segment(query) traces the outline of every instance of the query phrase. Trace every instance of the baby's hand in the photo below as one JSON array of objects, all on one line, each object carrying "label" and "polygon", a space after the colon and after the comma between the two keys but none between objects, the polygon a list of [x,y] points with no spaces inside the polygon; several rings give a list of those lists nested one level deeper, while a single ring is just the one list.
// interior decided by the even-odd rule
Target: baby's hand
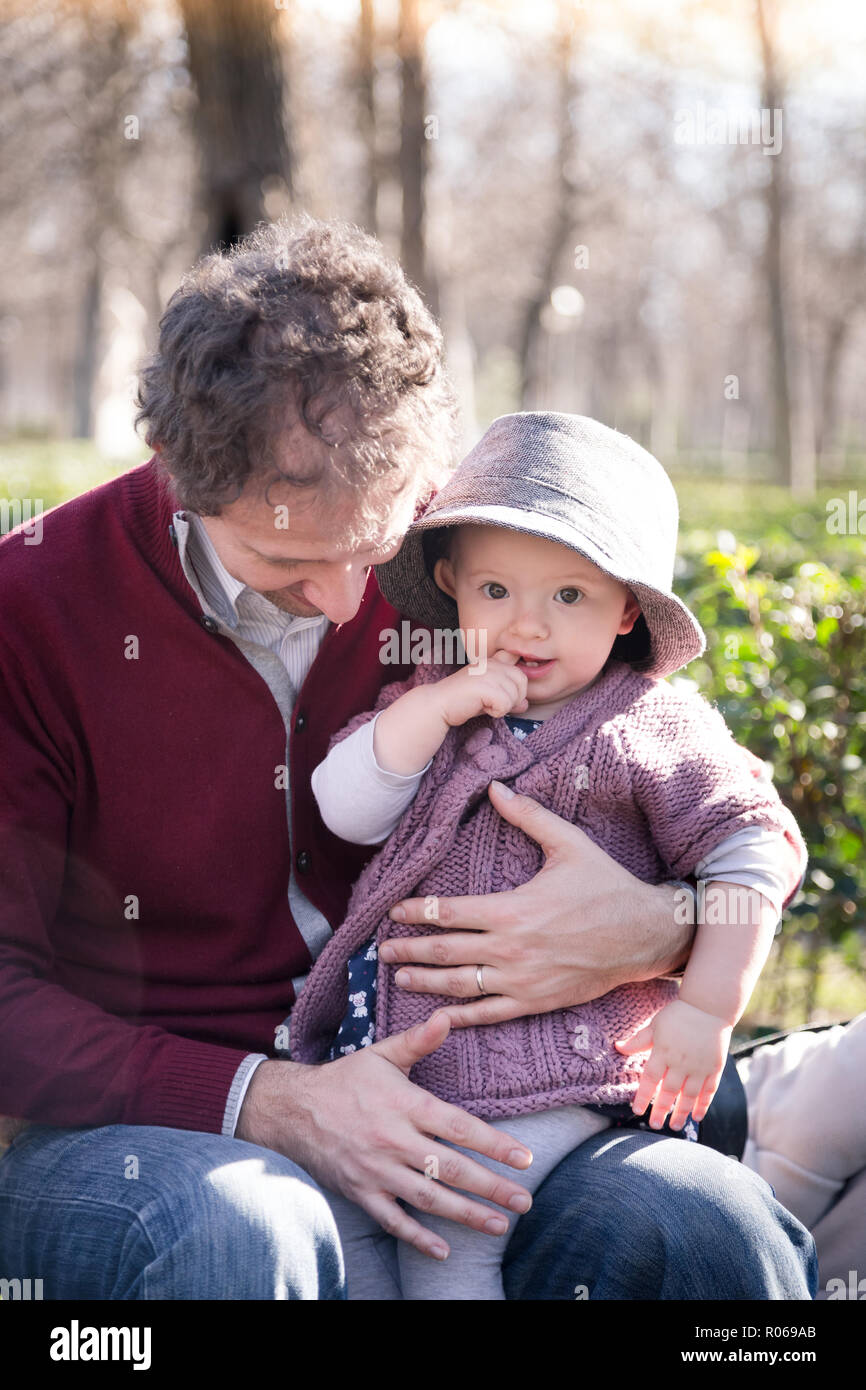
[{"label": "baby's hand", "polygon": [[624,1055],[631,1055],[652,1048],[631,1107],[636,1114],[642,1114],[652,1102],[650,1126],[660,1129],[666,1116],[671,1111],[671,1129],[682,1129],[690,1112],[697,1122],[704,1118],[720,1082],[732,1033],[732,1026],[725,1021],[677,998],[661,1010],[651,1023],[631,1037],[613,1044]]},{"label": "baby's hand", "polygon": [[434,687],[441,700],[441,711],[444,719],[450,726],[461,725],[477,715],[485,713],[497,718],[513,712],[517,713],[529,707],[526,695],[528,680],[523,670],[517,667],[518,656],[499,650],[486,663],[486,669],[479,669],[478,665],[468,666],[442,680]]}]

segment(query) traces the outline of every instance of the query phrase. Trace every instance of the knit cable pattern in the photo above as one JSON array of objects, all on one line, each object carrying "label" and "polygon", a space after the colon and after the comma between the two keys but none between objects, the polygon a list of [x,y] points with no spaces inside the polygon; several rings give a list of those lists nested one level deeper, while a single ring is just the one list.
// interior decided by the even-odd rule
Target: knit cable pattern
[{"label": "knit cable pattern", "polygon": [[[703,700],[612,662],[597,682],[520,742],[502,721],[481,716],[450,730],[395,832],[358,877],[344,921],[315,964],[291,1017],[292,1057],[301,1062],[323,1061],[346,1006],[348,958],[370,938],[416,937],[441,931],[435,925],[396,924],[387,910],[403,897],[443,897],[507,892],[530,881],[544,865],[543,851],[530,837],[497,814],[486,792],[492,778],[503,780],[576,825],[634,875],[651,884],[686,876],[702,857],[743,826],[759,824],[803,842],[771,784],[760,778],[761,765],[736,744],[720,715]],[[442,1046],[412,1069],[412,1081],[472,1113],[492,1119],[572,1103],[617,1103],[632,1097],[645,1055],[623,1058],[612,1043],[643,1026],[677,993],[677,983],[662,979],[624,985],[580,1006],[451,1033]],[[392,983],[396,967],[380,962],[377,983],[377,1040],[424,1021],[438,1007],[455,999],[401,990]],[[384,686],[374,709],[357,716],[331,740],[331,747],[414,685],[440,679],[456,668],[419,665],[410,680]]]}]

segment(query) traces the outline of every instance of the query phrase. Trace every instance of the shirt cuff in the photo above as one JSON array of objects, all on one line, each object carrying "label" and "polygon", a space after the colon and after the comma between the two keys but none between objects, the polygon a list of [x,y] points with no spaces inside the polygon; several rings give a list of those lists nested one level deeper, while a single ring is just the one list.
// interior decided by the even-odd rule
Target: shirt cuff
[{"label": "shirt cuff", "polygon": [[777,921],[780,917],[790,877],[786,864],[786,841],[783,835],[758,827],[748,827],[728,838],[698,863],[694,871],[695,877],[706,882],[719,881],[757,890],[772,905]]},{"label": "shirt cuff", "polygon": [[235,1074],[228,1094],[221,1133],[225,1137],[234,1137],[237,1123],[245,1096],[254,1072],[262,1061],[269,1060],[266,1054],[249,1054],[241,1063]]},{"label": "shirt cuff", "polygon": [[364,750],[367,757],[368,766],[372,768],[381,784],[385,786],[406,786],[411,784],[418,783],[432,764],[433,758],[429,759],[423,768],[414,774],[402,775],[381,768],[375,756],[374,747],[374,727],[379,716],[384,711],[380,711],[357,732],[366,734],[366,746]]}]

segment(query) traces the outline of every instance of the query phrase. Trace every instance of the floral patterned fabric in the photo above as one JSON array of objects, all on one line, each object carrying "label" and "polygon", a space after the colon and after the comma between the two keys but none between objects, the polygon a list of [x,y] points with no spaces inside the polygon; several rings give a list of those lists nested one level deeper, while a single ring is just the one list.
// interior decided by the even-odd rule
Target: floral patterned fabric
[{"label": "floral patterned fabric", "polygon": [[[373,937],[348,962],[348,1005],[334,1042],[331,1047],[328,1060],[347,1055],[371,1044],[375,1038],[375,1011],[378,961],[376,941]],[[542,721],[506,715],[505,722],[517,738],[522,740],[539,727]]]}]

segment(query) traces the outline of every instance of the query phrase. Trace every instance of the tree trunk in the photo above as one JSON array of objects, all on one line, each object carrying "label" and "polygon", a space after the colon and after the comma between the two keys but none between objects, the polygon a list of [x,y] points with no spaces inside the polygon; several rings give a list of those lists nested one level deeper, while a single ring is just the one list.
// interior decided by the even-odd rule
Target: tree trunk
[{"label": "tree trunk", "polygon": [[[798,495],[809,495],[815,488],[814,448],[806,438],[795,402],[795,386],[801,379],[789,322],[790,302],[787,280],[786,238],[790,201],[782,149],[769,157],[769,179],[766,187],[767,231],[764,260],[769,308],[769,326],[772,349],[773,402],[775,449],[784,483]],[[778,69],[774,20],[776,12],[775,0],[755,0],[755,12],[762,59],[762,107],[771,112],[781,111],[784,92]]]},{"label": "tree trunk", "polygon": [[102,319],[105,235],[122,227],[124,220],[119,192],[123,168],[118,131],[126,109],[126,71],[130,60],[129,45],[137,24],[128,0],[115,0],[110,13],[101,13],[97,7],[80,6],[85,38],[82,67],[86,94],[76,121],[80,139],[79,176],[86,195],[86,217],[82,227],[83,264],[85,268],[72,370],[72,431],[75,438],[92,438],[94,431],[97,383],[103,354]]},{"label": "tree trunk", "polygon": [[402,198],[402,215],[400,259],[406,275],[422,294],[433,313],[438,315],[438,299],[434,277],[428,264],[426,242],[426,181],[428,165],[428,142],[424,119],[427,96],[424,60],[424,34],[419,12],[419,0],[400,0],[398,47],[401,69],[401,129],[399,163]]},{"label": "tree trunk", "polygon": [[577,16],[562,0],[559,10],[559,25],[556,40],[556,75],[559,94],[559,136],[556,163],[558,174],[555,209],[542,262],[536,278],[536,290],[525,308],[518,350],[522,376],[521,385],[522,409],[531,409],[538,376],[536,358],[543,311],[549,300],[564,247],[575,226],[577,186],[575,180],[575,162],[577,150],[577,136],[573,109],[578,93],[573,67],[578,28]]},{"label": "tree trunk", "polygon": [[824,459],[829,452],[835,433],[838,371],[849,330],[850,322],[847,315],[833,320],[828,331],[823,366],[821,389],[821,404],[816,443],[816,451],[819,458]]},{"label": "tree trunk", "polygon": [[94,249],[91,256],[83,293],[73,374],[73,437],[78,438],[91,438],[93,434],[93,397],[100,350],[100,327],[102,292],[102,268],[98,252]]},{"label": "tree trunk", "polygon": [[187,35],[190,71],[198,97],[196,123],[201,159],[202,198],[206,216],[205,249],[238,241],[266,217],[265,194],[273,190],[291,198],[292,172],[284,119],[284,85],[275,0],[180,0]]},{"label": "tree trunk", "polygon": [[365,151],[364,186],[362,205],[362,221],[367,230],[378,236],[378,203],[379,171],[375,93],[375,21],[374,0],[360,0],[358,66],[358,102],[359,124]]}]

